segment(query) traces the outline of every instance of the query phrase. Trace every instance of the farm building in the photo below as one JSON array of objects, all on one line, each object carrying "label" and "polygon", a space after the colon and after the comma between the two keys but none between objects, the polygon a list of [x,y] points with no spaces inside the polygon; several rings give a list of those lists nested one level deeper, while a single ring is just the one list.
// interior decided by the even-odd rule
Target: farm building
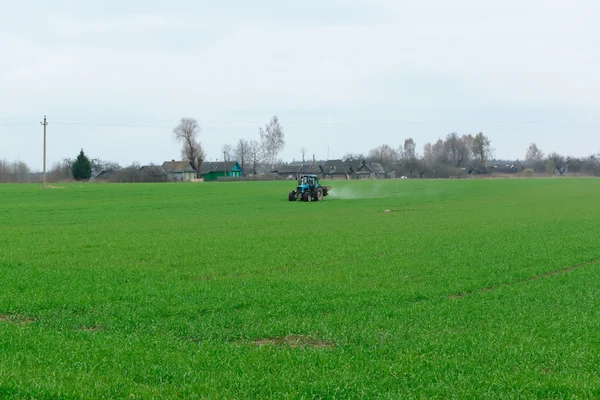
[{"label": "farm building", "polygon": [[146,165],[141,167],[137,172],[137,181],[142,182],[166,182],[170,179],[168,175],[161,166],[150,164],[152,165]]},{"label": "farm building", "polygon": [[243,175],[243,171],[240,165],[236,160],[231,162],[207,162],[203,163],[200,169],[200,173],[204,181],[216,181],[220,177],[240,177]]},{"label": "farm building", "polygon": [[363,160],[358,168],[355,169],[356,179],[386,179],[386,172],[382,165],[378,163],[371,163]]},{"label": "farm building", "polygon": [[309,174],[313,174],[321,176],[325,179],[376,179],[386,179],[386,172],[382,165],[377,163],[371,163],[364,160],[331,160],[320,164],[310,164],[298,165],[289,164],[281,166],[274,172],[284,179],[295,179],[300,175]]},{"label": "farm building", "polygon": [[191,162],[187,161],[177,161],[173,160],[171,161],[167,161],[162,164],[162,168],[167,175],[169,180],[174,181],[185,181],[189,182],[196,178],[197,174],[196,169]]},{"label": "farm building", "polygon": [[97,174],[94,178],[94,180],[106,180],[110,179],[115,175],[117,171],[114,169],[106,169]]},{"label": "farm building", "polygon": [[296,179],[300,175],[310,174],[321,175],[323,171],[320,165],[315,164],[311,164],[291,165],[292,164],[284,165],[280,166],[274,173],[278,174],[281,177],[287,179]]},{"label": "farm building", "polygon": [[355,176],[355,170],[361,165],[361,161],[345,160],[328,160],[322,167],[323,173],[323,177],[326,179],[340,180],[341,179],[350,179]]}]

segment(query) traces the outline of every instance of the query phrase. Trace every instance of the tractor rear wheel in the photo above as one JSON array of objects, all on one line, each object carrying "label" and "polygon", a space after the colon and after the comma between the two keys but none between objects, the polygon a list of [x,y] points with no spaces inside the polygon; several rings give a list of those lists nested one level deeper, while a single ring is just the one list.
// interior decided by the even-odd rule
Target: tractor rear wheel
[{"label": "tractor rear wheel", "polygon": [[323,199],[323,190],[320,186],[316,191],[316,193],[315,197],[316,201],[322,201]]},{"label": "tractor rear wheel", "polygon": [[296,196],[294,191],[293,191],[289,193],[289,201],[291,202],[296,200]]}]

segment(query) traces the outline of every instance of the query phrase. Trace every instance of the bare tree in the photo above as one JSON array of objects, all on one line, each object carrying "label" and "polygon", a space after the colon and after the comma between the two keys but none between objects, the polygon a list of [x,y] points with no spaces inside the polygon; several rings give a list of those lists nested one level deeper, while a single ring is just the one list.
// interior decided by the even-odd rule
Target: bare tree
[{"label": "bare tree", "polygon": [[302,155],[302,160],[303,164],[305,162],[305,158],[308,151],[303,145],[300,150]]},{"label": "bare tree", "polygon": [[100,158],[90,159],[91,167],[92,165],[92,170],[100,172],[107,170],[116,170],[114,171],[121,169],[121,166],[116,162],[101,160]]},{"label": "bare tree", "polygon": [[535,143],[531,143],[527,149],[525,160],[529,165],[535,165],[541,162],[543,162],[544,156],[544,154],[541,149],[539,149]]},{"label": "bare tree", "polygon": [[439,140],[432,145],[433,162],[435,163],[440,162],[444,162],[444,164],[447,160],[447,157],[445,143],[442,139],[437,139]]},{"label": "bare tree", "polygon": [[426,143],[423,149],[423,159],[425,163],[425,165],[431,165],[433,162],[434,158],[433,147],[431,143]]},{"label": "bare tree", "polygon": [[407,158],[411,159],[416,158],[416,145],[413,139],[409,138],[405,140],[404,145],[404,157]]},{"label": "bare tree", "polygon": [[471,141],[471,145],[470,147],[473,154],[478,158],[481,163],[485,163],[491,150],[491,143],[490,139],[481,132],[480,132],[471,140],[467,137],[467,144],[469,144],[468,142]]},{"label": "bare tree", "polygon": [[549,155],[548,160],[552,162],[547,165],[553,165],[556,171],[561,175],[562,175],[566,172],[567,168],[567,164],[564,156],[558,154],[558,153],[554,152],[553,153]]},{"label": "bare tree", "polygon": [[126,183],[132,183],[138,181],[138,175],[141,165],[137,162],[132,163],[132,164],[125,167],[117,171],[111,179],[115,182]]},{"label": "bare tree", "polygon": [[380,163],[394,162],[399,159],[399,155],[397,150],[386,144],[377,147],[371,150],[370,151],[368,157],[372,161]]},{"label": "bare tree", "polygon": [[589,175],[594,176],[600,176],[600,154],[596,155],[592,155],[586,158],[581,160],[581,171]]},{"label": "bare tree", "polygon": [[566,164],[566,169],[571,173],[578,173],[581,171],[582,167],[582,161],[580,158],[574,157],[567,157],[565,164]]},{"label": "bare tree", "polygon": [[190,118],[182,118],[178,126],[174,128],[173,133],[176,140],[182,142],[182,149],[181,153],[183,161],[190,161],[194,167],[195,167],[199,174],[202,163],[205,158],[205,154],[199,141],[198,140],[200,129],[198,122],[194,119]]},{"label": "bare tree", "polygon": [[229,144],[224,144],[221,149],[221,153],[223,154],[223,158],[225,162],[230,162],[232,159],[234,155],[234,151],[233,146],[232,146]]},{"label": "bare tree", "polygon": [[253,174],[256,175],[256,169],[257,165],[262,161],[263,155],[263,151],[262,144],[256,140],[251,140],[248,147],[249,153],[249,159],[253,166]]},{"label": "bare tree", "polygon": [[18,160],[19,161],[15,161],[11,164],[12,174],[12,181],[21,183],[28,182],[30,178],[30,169],[26,163],[22,161]]},{"label": "bare tree", "polygon": [[448,134],[445,142],[445,146],[447,157],[447,161],[456,167],[460,167],[469,160],[470,156],[470,150],[468,147],[468,142],[465,137],[461,138],[455,133]]},{"label": "bare tree", "polygon": [[72,167],[74,160],[67,158],[63,158],[63,160],[59,162],[54,163],[51,167],[48,172],[48,180],[52,182],[60,182],[69,181],[73,180],[72,171]]},{"label": "bare tree", "polygon": [[260,128],[259,133],[266,160],[274,169],[274,164],[279,154],[285,146],[284,134],[283,129],[277,116],[274,116],[269,123],[264,129]]},{"label": "bare tree", "polygon": [[0,183],[7,183],[10,181],[10,177],[11,171],[9,164],[6,160],[0,160]]},{"label": "bare tree", "polygon": [[251,150],[249,141],[243,138],[241,138],[237,143],[234,150],[234,155],[241,164],[242,172],[243,175],[245,172],[245,161],[250,158],[250,154]]},{"label": "bare tree", "polygon": [[0,183],[23,183],[31,181],[30,173],[30,169],[26,163],[19,160],[11,162],[4,160],[0,160]]},{"label": "bare tree", "polygon": [[361,161],[366,159],[367,158],[364,154],[360,153],[348,153],[342,157],[342,161],[346,162],[349,161]]}]

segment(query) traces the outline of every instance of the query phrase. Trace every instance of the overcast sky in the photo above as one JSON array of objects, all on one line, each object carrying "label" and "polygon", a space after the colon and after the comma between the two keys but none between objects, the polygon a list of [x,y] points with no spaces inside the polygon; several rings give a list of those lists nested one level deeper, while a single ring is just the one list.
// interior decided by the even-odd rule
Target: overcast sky
[{"label": "overcast sky", "polygon": [[201,140],[211,160],[220,156],[221,145],[243,138],[258,138],[258,127],[265,125],[274,114],[280,117],[286,137],[285,159],[299,158],[302,145],[318,158],[339,157],[348,152],[364,152],[380,144],[401,145],[406,137],[414,137],[420,153],[424,144],[452,132],[475,134],[481,130],[490,137],[497,157],[523,158],[528,144],[535,141],[545,151],[557,150],[569,155],[586,155],[600,151],[600,2],[592,0],[409,0],[258,0],[188,1],[126,0],[23,1],[3,2],[0,17],[0,158],[25,160],[34,170],[42,168],[42,128],[38,122],[48,114],[48,165],[64,157],[74,157],[81,147],[91,156],[121,162],[160,163],[180,156],[179,145],[172,140],[172,130],[180,117],[195,117],[202,126]]}]

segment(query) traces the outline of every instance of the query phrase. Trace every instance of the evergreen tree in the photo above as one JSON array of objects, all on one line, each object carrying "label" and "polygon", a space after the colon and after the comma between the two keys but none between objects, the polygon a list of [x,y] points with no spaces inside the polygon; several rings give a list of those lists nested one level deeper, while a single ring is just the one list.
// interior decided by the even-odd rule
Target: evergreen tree
[{"label": "evergreen tree", "polygon": [[73,178],[78,181],[83,180],[90,180],[92,172],[91,163],[88,157],[84,153],[82,149],[76,159],[72,166],[72,170]]}]

